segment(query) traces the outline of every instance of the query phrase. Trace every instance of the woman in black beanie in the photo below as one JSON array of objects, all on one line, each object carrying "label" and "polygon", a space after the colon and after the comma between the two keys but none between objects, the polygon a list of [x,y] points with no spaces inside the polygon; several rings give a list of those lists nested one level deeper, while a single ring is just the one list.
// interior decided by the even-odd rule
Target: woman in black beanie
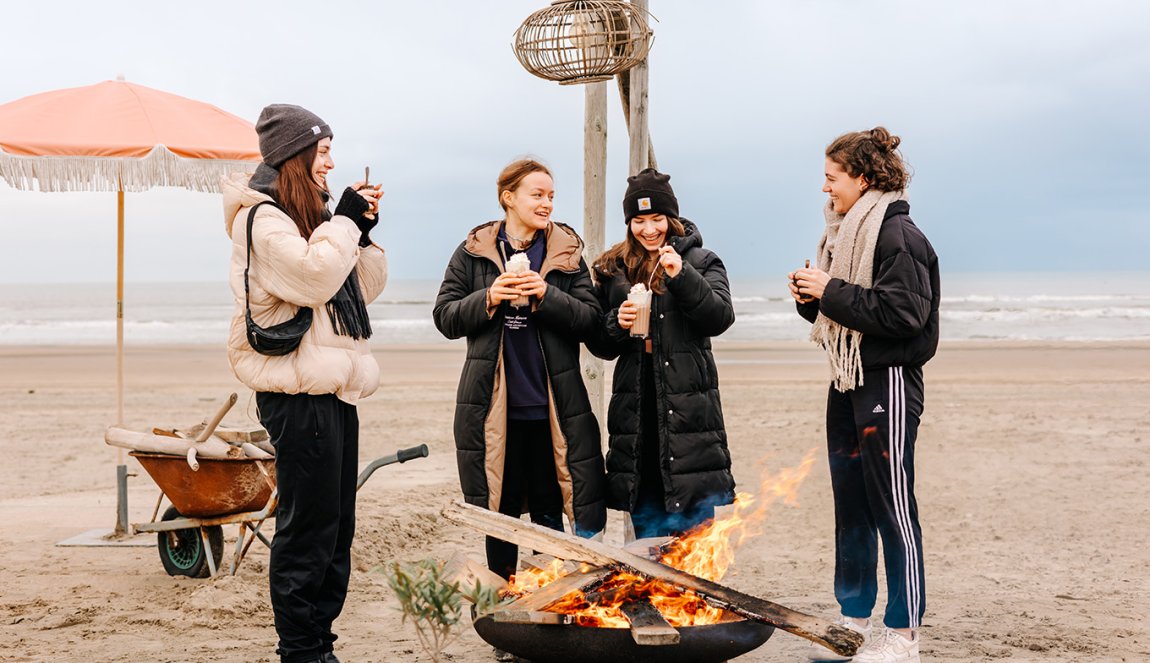
[{"label": "woman in black beanie", "polygon": [[[343,608],[350,573],[358,460],[358,400],[371,395],[379,385],[379,368],[367,344],[372,330],[365,305],[378,297],[386,282],[386,256],[367,236],[376,223],[380,190],[361,181],[344,191],[333,215],[328,209],[327,172],[335,167],[330,155],[332,131],[318,116],[298,106],[278,104],[265,107],[256,126],[263,161],[251,177],[238,174],[222,181],[227,229],[233,243],[230,281],[237,304],[228,345],[229,360],[236,377],[255,392],[259,417],[276,449],[278,502],[269,566],[270,591],[281,662],[334,663],[332,624]],[[294,350],[272,349],[248,335],[248,318],[263,329],[291,321],[306,330]]]},{"label": "woman in black beanie", "polygon": [[[609,448],[607,460],[609,507],[630,512],[637,538],[680,534],[714,517],[714,507],[734,502],[734,486],[718,388],[718,377],[709,339],[729,329],[735,318],[725,267],[717,255],[703,247],[701,234],[693,223],[679,216],[678,202],[669,183],[669,176],[649,168],[630,178],[622,206],[628,229],[625,240],[606,251],[594,264],[598,298],[604,312],[601,334],[588,347],[603,359],[617,359],[608,414]],[[649,330],[645,338],[631,335],[638,311],[627,295],[641,284],[650,291]]]}]

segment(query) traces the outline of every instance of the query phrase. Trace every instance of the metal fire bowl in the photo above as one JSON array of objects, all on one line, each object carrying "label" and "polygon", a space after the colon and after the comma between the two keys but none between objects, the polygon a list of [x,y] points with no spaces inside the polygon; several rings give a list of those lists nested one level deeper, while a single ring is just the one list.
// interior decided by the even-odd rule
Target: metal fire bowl
[{"label": "metal fire bowl", "polygon": [[676,645],[652,646],[635,644],[629,629],[586,627],[571,625],[545,625],[496,622],[489,614],[474,621],[474,628],[483,640],[495,647],[535,663],[720,663],[749,652],[766,642],[774,632],[774,626],[748,620],[729,621],[711,625],[679,627],[680,643]]}]

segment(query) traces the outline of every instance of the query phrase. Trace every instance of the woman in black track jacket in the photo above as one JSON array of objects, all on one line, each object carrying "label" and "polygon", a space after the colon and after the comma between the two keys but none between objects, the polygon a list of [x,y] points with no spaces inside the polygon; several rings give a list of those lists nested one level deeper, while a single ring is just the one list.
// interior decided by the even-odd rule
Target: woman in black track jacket
[{"label": "woman in black track jacket", "polygon": [[[834,587],[845,625],[868,638],[854,661],[918,661],[918,630],[925,608],[922,540],[914,489],[914,446],[924,398],[922,366],[935,354],[939,335],[939,272],[937,256],[926,237],[911,220],[905,190],[909,175],[897,149],[900,139],[879,128],[845,134],[834,141],[826,150],[826,229],[819,246],[817,266],[794,271],[790,276],[790,290],[800,314],[813,324],[811,339],[827,350],[833,377],[827,403],[827,439],[836,518],[836,562]],[[872,633],[869,617],[877,599],[877,536],[881,536],[887,580],[887,601],[882,632]]]}]

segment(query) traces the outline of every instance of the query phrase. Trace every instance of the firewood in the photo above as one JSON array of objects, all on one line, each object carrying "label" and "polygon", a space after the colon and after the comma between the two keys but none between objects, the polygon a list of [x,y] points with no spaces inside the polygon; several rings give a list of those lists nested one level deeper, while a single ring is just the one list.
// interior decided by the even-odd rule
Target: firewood
[{"label": "firewood", "polygon": [[505,588],[507,584],[506,580],[488,569],[485,565],[462,553],[456,553],[445,563],[441,576],[446,582],[459,582],[461,589],[468,590],[474,588],[477,583],[499,589]]},{"label": "firewood", "polygon": [[613,572],[609,569],[595,568],[582,571],[578,571],[562,577],[531,592],[519,599],[496,610],[493,618],[498,622],[531,623],[570,623],[570,617],[559,613],[547,613],[541,616],[534,613],[546,613],[545,609],[573,592],[583,590],[602,582]]},{"label": "firewood", "polygon": [[[554,565],[558,558],[547,554],[536,554],[522,558],[520,569],[532,568],[547,572],[551,572],[555,569]],[[579,570],[581,564],[577,562],[559,560],[560,566],[558,575],[563,576]]]},{"label": "firewood", "polygon": [[680,644],[680,634],[663,616],[647,598],[623,603],[621,611],[630,623],[632,636],[636,644],[658,646]]},{"label": "firewood", "polygon": [[250,458],[265,459],[270,459],[275,457],[271,454],[259,448],[252,443],[244,442],[240,446],[246,457]]},{"label": "firewood", "polygon": [[243,452],[234,449],[224,441],[216,439],[210,439],[198,444],[191,440],[128,430],[111,425],[105,432],[105,441],[108,445],[146,452],[185,456],[189,448],[195,447],[199,457],[216,458],[238,457]]},{"label": "firewood", "polygon": [[818,618],[692,575],[596,541],[584,539],[460,502],[455,502],[443,510],[443,515],[453,522],[476,529],[494,537],[565,559],[583,561],[593,565],[628,571],[650,578],[659,579],[683,590],[692,590],[709,604],[735,613],[752,620],[774,625],[778,628],[820,644],[844,656],[854,656],[863,639],[860,633]]}]

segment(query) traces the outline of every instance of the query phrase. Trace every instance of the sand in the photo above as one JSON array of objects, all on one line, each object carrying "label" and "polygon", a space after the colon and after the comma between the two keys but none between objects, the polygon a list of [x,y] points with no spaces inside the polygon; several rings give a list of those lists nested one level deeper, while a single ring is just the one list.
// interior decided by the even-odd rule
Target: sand
[{"label": "sand", "polygon": [[[927,402],[917,449],[918,494],[926,551],[927,613],[922,631],[924,660],[1139,661],[1150,659],[1147,527],[1150,507],[1144,488],[1150,431],[1150,344],[965,345],[947,343],[926,370]],[[115,522],[115,450],[102,444],[103,428],[115,419],[115,362],[108,347],[4,347],[0,351],[0,549],[0,623],[5,661],[274,661],[275,636],[266,591],[267,550],[257,544],[234,577],[196,580],[165,575],[155,548],[58,548],[56,542]],[[431,457],[381,469],[360,492],[350,598],[338,623],[337,652],[344,661],[426,661],[409,627],[402,624],[380,568],[389,562],[466,552],[482,558],[482,536],[442,521],[437,512],[458,494],[450,426],[462,345],[379,349],[387,384],[361,407],[363,465],[400,447],[428,443]],[[724,404],[739,488],[754,491],[758,463],[776,469],[795,465],[812,449],[818,458],[794,506],[776,505],[761,536],[740,551],[727,585],[830,619],[838,613],[832,594],[833,519],[822,432],[827,370],[819,353],[802,343],[718,348]],[[220,347],[131,347],[127,356],[125,423],[130,428],[189,425],[208,415],[231,390],[241,395],[229,422],[240,423],[252,415],[253,400],[231,376]],[[791,661],[804,656],[806,642],[782,631],[740,661]],[[131,460],[130,521],[149,520],[158,490]],[[491,661],[489,648],[469,629],[449,650],[452,661]],[[618,533],[618,514],[612,514],[609,537]]]}]

